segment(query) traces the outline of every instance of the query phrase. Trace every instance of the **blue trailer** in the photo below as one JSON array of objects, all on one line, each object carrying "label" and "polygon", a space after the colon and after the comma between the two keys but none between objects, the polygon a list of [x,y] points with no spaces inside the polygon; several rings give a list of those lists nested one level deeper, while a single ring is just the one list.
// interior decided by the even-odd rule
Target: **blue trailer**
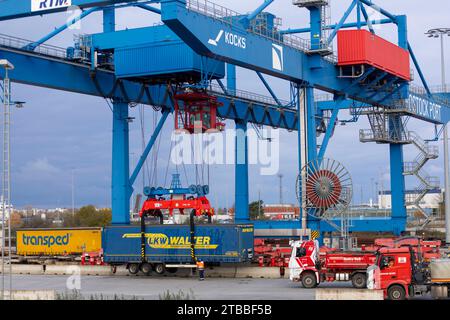
[{"label": "blue trailer", "polygon": [[130,273],[135,274],[140,271],[148,275],[153,270],[160,274],[166,271],[173,271],[180,267],[192,267],[196,260],[201,260],[207,264],[242,263],[251,262],[253,257],[254,233],[253,225],[244,225],[228,224],[216,225],[206,224],[204,225],[195,225],[195,233],[191,235],[191,229],[189,225],[145,225],[145,233],[141,231],[141,226],[111,226],[103,228],[102,242],[104,261],[111,265],[126,265]]}]

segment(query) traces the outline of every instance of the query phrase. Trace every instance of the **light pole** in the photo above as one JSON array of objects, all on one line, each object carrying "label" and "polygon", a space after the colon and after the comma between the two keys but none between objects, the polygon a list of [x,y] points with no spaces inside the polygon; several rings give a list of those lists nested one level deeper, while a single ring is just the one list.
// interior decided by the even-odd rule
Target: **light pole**
[{"label": "light pole", "polygon": [[[443,140],[444,148],[444,164],[445,186],[445,197],[444,201],[445,205],[445,214],[446,236],[446,243],[449,244],[450,242],[450,178],[448,146],[448,128],[447,124],[444,124]],[[441,44],[441,66],[442,88],[442,92],[446,92],[446,82],[445,65],[444,42],[444,35],[450,36],[450,28],[437,28],[426,31],[426,35],[431,38],[440,38]]]},{"label": "light pole", "polygon": [[3,93],[4,115],[3,142],[3,162],[2,197],[2,258],[2,293],[1,298],[5,300],[5,248],[6,244],[5,239],[6,234],[5,221],[5,216],[8,215],[8,224],[7,228],[8,246],[9,282],[9,295],[11,299],[12,293],[11,247],[11,203],[10,196],[11,198],[10,169],[10,109],[11,103],[10,80],[8,76],[8,72],[14,69],[14,65],[7,60],[1,58],[0,63],[0,67],[5,70],[3,81]]},{"label": "light pole", "polygon": [[282,184],[283,176],[282,174],[278,174],[279,182],[279,202],[282,206],[283,204],[283,186]]},{"label": "light pole", "polygon": [[72,212],[72,216],[76,215],[75,214],[75,189],[74,174],[74,170],[72,167],[71,174],[71,192]]}]

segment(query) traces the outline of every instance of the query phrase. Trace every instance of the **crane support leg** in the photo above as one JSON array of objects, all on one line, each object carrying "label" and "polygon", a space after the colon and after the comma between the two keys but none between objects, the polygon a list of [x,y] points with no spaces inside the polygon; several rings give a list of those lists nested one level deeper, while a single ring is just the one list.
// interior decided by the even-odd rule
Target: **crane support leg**
[{"label": "crane support leg", "polygon": [[247,128],[247,121],[236,121],[236,133],[235,156],[235,223],[249,221],[249,198],[248,165],[248,151]]},{"label": "crane support leg", "polygon": [[[392,213],[393,233],[398,236],[405,230],[406,226],[407,213],[405,203],[405,180],[403,172],[403,144],[390,144],[390,166],[391,188],[391,201]],[[397,128],[399,123],[402,119],[398,116],[393,116],[389,121],[391,127],[396,126]]]},{"label": "crane support leg", "polygon": [[[316,160],[318,156],[317,147],[316,122],[316,109],[314,97],[314,88],[311,86],[307,86],[304,90],[303,96],[305,100],[304,103],[306,112],[305,116],[306,124],[306,136],[307,144],[306,148],[307,156],[307,163]],[[320,231],[320,219],[317,218],[310,215],[308,215],[307,222],[308,229],[312,231]],[[322,236],[320,236],[319,241],[322,245]]]},{"label": "crane support leg", "polygon": [[112,224],[129,224],[130,220],[130,209],[129,196],[130,192],[129,177],[129,143],[128,104],[119,100],[115,100],[113,103],[113,124],[112,169]]}]

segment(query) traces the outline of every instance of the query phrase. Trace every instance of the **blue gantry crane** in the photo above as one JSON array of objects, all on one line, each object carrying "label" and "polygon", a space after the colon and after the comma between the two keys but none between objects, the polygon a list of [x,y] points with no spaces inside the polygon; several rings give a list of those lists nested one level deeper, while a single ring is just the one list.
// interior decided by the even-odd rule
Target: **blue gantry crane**
[{"label": "blue gantry crane", "polygon": [[[337,24],[330,24],[327,18],[328,0],[292,0],[293,10],[308,10],[310,19],[308,27],[283,30],[277,17],[266,10],[274,0],[265,0],[251,13],[241,14],[207,0],[110,1],[90,0],[31,0],[25,1],[5,0],[0,3],[0,21],[62,12],[75,5],[83,11],[79,16],[39,39],[30,41],[0,34],[0,58],[12,61],[16,68],[10,76],[14,82],[111,99],[113,114],[112,192],[113,224],[129,224],[130,199],[135,181],[165,122],[174,111],[176,90],[186,84],[206,91],[218,100],[217,116],[234,121],[237,128],[246,132],[249,124],[264,125],[298,132],[298,172],[312,161],[321,161],[324,157],[341,110],[349,109],[353,117],[349,122],[356,122],[363,115],[368,117],[371,129],[360,133],[361,142],[389,143],[392,199],[392,216],[385,218],[363,218],[352,221],[351,231],[382,231],[400,234],[406,227],[405,173],[418,174],[420,167],[404,169],[403,146],[410,143],[422,146],[425,158],[431,159],[427,147],[406,129],[406,119],[412,117],[440,126],[450,120],[450,99],[446,92],[431,92],[408,40],[406,16],[393,14],[367,0],[349,0],[347,9]],[[136,166],[130,174],[129,161],[129,105],[138,103],[153,106],[162,116]],[[328,220],[306,213],[306,219],[293,221],[255,221],[255,228],[263,235],[279,236],[299,234],[291,230],[313,230],[315,234],[334,231],[341,222],[338,218]],[[236,135],[236,158],[239,150],[244,150],[244,161],[235,161],[235,222],[249,222],[249,187],[247,138],[243,135]],[[77,21],[95,12],[103,12],[103,32],[79,36],[73,46],[64,49],[44,44]],[[333,47],[337,37],[339,49],[348,45],[343,30],[350,30],[370,47],[375,59],[384,59],[382,65],[366,60],[343,63],[340,49],[336,58]],[[162,24],[133,29],[115,30],[115,11],[133,6],[160,16]],[[238,90],[236,79],[236,67],[255,71],[271,97],[267,97]],[[279,99],[264,75],[286,80],[291,89],[291,102],[286,102]],[[376,36],[374,27],[378,24],[390,24],[396,27],[399,42],[395,45]],[[411,60],[424,87],[412,86],[409,68]],[[392,51],[396,58],[377,55],[382,48],[373,47],[372,40]],[[331,95],[329,99],[315,101],[316,91],[323,91]],[[371,21],[367,8],[377,11],[384,18]],[[352,12],[356,12],[356,21],[348,22]]]}]

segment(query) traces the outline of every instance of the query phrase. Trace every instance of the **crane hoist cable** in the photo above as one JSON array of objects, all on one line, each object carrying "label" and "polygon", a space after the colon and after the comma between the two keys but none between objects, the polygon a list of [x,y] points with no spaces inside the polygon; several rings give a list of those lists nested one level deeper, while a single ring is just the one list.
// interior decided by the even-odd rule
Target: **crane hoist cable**
[{"label": "crane hoist cable", "polygon": [[[153,173],[153,185],[157,185],[158,183],[158,157],[160,149],[161,143],[161,136],[163,135],[159,134],[156,143],[156,147],[153,151],[153,169],[152,167]],[[158,114],[154,113],[154,128],[156,128],[158,120]]]},{"label": "crane hoist cable", "polygon": [[[171,138],[171,142],[169,148],[169,153],[166,166],[164,180],[163,186],[166,187],[167,187],[168,170],[169,170],[170,162],[172,154],[172,152],[173,142]],[[176,171],[178,171],[177,169]]]}]

